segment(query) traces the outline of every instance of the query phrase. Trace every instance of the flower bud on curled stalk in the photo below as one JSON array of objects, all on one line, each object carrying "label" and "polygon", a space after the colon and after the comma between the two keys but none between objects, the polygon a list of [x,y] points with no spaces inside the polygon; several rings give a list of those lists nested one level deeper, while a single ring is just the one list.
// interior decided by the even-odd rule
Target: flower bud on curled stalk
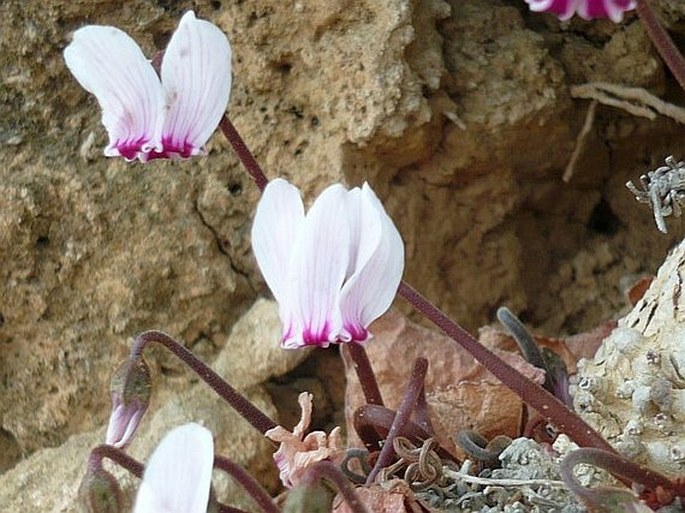
[{"label": "flower bud on curled stalk", "polygon": [[106,443],[117,448],[125,448],[131,440],[149,404],[151,393],[151,382],[149,368],[142,358],[133,358],[126,361],[116,370],[111,380],[110,391],[112,402],[112,410],[106,435]]}]

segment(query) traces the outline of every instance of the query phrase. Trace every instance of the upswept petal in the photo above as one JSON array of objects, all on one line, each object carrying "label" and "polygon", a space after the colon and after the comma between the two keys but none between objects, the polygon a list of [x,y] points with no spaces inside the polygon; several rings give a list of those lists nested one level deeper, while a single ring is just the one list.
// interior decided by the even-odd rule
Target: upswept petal
[{"label": "upswept petal", "polygon": [[214,454],[212,435],[207,429],[197,424],[192,423],[175,428],[165,436],[155,450],[147,464],[136,499],[134,513],[206,513],[209,498]]},{"label": "upswept petal", "polygon": [[186,157],[203,153],[202,148],[216,128],[227,107],[231,85],[231,47],[226,37],[218,27],[206,21],[196,19],[193,12],[189,11],[183,16],[166,49],[161,68],[161,77],[164,90],[167,113],[162,136],[165,154],[176,154]]},{"label": "upswept petal", "polygon": [[343,286],[340,296],[340,309],[344,325],[341,339],[361,342],[367,339],[369,335],[366,328],[389,308],[395,296],[402,276],[404,265],[404,246],[399,232],[371,188],[365,183],[361,191],[361,227],[360,240],[354,273]]},{"label": "upswept petal", "polygon": [[[280,305],[285,305],[289,300],[288,291],[290,287],[287,281],[293,247],[304,222],[305,216],[304,209],[299,190],[294,186],[282,179],[275,179],[268,183],[258,204],[251,233],[252,246],[257,262],[266,282]],[[287,326],[286,320],[282,318],[283,322]]]},{"label": "upswept petal", "polygon": [[347,214],[346,190],[342,185],[336,184],[327,188],[317,199],[309,210],[294,245],[287,286],[292,290],[292,295],[285,308],[291,309],[294,323],[294,330],[290,332],[286,331],[282,345],[286,348],[294,348],[312,344],[325,347],[337,339],[341,326],[338,298],[346,274],[349,257],[349,228]]},{"label": "upswept petal", "polygon": [[163,119],[164,96],[162,86],[155,72],[134,40],[121,30],[110,26],[88,26],[75,31],[72,42],[64,51],[65,63],[80,84],[97,98],[103,113],[102,121],[109,135],[109,144],[105,150],[106,156],[122,156],[130,161],[138,158],[145,160],[145,154],[152,150],[160,150]]},{"label": "upswept petal", "polygon": [[599,18],[608,18],[615,23],[619,23],[622,21],[624,12],[634,9],[637,3],[633,0],[586,0],[580,3],[577,9],[579,16],[587,20]]},{"label": "upswept petal", "polygon": [[530,10],[534,12],[549,12],[556,15],[559,19],[564,20],[570,19],[576,11],[578,5],[581,0],[525,0],[529,5]]}]

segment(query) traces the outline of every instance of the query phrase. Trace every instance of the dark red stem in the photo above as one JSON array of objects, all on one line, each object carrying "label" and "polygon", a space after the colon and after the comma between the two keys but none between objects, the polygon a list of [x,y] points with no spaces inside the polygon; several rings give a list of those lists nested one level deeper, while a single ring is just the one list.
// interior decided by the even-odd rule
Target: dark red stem
[{"label": "dark red stem", "polygon": [[666,489],[671,489],[675,486],[671,480],[659,473],[636,464],[629,460],[617,454],[594,448],[581,448],[569,453],[562,461],[560,465],[560,470],[562,477],[567,484],[576,484],[578,488],[588,489],[579,484],[572,470],[579,464],[586,464],[601,468],[615,476],[625,478],[634,483],[638,483],[653,489],[660,487]]},{"label": "dark red stem", "polygon": [[244,469],[227,458],[219,456],[215,456],[214,463],[214,467],[219,469],[229,474],[236,482],[242,486],[255,501],[265,513],[281,513],[281,511],[274,503],[271,497],[265,489],[248,473]]},{"label": "dark red stem", "polygon": [[218,126],[233,148],[236,154],[246,169],[253,179],[260,191],[263,191],[269,181],[254,157],[228,117],[224,114]]},{"label": "dark red stem", "polygon": [[418,398],[423,388],[428,367],[428,359],[421,357],[416,359],[401,403],[396,414],[378,458],[374,467],[367,477],[366,484],[370,486],[383,468],[389,466],[392,462],[394,454],[394,440],[409,420],[416,404]]},{"label": "dark red stem", "polygon": [[405,282],[401,282],[398,293],[427,318],[467,351],[505,385],[522,398],[524,402],[536,410],[560,431],[565,433],[581,446],[595,447],[614,452],[613,448],[589,425],[576,414],[570,410],[556,397],[509,365],[494,353],[485,347]]},{"label": "dark red stem", "polygon": [[367,404],[373,404],[383,406],[383,401],[381,393],[367,353],[362,345],[354,342],[350,342],[342,345],[342,350],[347,351],[351,359],[365,398]]},{"label": "dark red stem", "polygon": [[158,343],[173,353],[189,367],[219,395],[256,429],[263,434],[267,431],[276,427],[276,423],[256,407],[217,374],[207,365],[199,359],[190,351],[170,336],[160,331],[153,330],[144,332],[137,336],[131,350],[131,358],[141,358],[143,350],[147,343],[152,342]]},{"label": "dark red stem", "polygon": [[304,484],[312,484],[322,478],[326,478],[332,482],[339,490],[353,513],[368,513],[368,510],[359,498],[349,481],[338,467],[330,461],[325,460],[318,462],[311,466],[307,472],[303,477],[301,482]]},{"label": "dark red stem", "polygon": [[666,30],[662,27],[657,18],[655,13],[648,0],[638,0],[636,11],[647,33],[664,61],[673,74],[683,90],[685,90],[685,59]]},{"label": "dark red stem", "polygon": [[106,458],[110,459],[129,472],[139,478],[142,478],[144,470],[144,465],[127,454],[122,450],[109,445],[103,445],[96,446],[91,452],[88,463],[88,468],[94,470],[102,468],[102,460]]}]

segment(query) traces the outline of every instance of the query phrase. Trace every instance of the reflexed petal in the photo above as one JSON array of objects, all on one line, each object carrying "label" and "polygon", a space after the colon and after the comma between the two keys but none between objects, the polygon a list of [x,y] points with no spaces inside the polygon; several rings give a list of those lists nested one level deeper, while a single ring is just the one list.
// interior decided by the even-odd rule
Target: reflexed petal
[{"label": "reflexed petal", "polygon": [[635,0],[585,0],[579,4],[577,9],[579,16],[587,20],[598,18],[609,18],[615,23],[621,22],[624,12],[634,9],[636,6]]},{"label": "reflexed petal", "polygon": [[399,232],[368,184],[364,184],[361,193],[361,234],[354,274],[347,280],[341,292],[340,307],[345,332],[342,338],[349,340],[363,341],[368,338],[367,328],[370,323],[384,313],[390,306],[395,296],[402,276],[404,265],[404,246]]},{"label": "reflexed petal", "polygon": [[114,407],[110,417],[106,434],[106,444],[111,445],[117,448],[121,448],[128,445],[140,422],[146,409],[136,400],[132,400],[129,405],[119,404]]},{"label": "reflexed petal", "polygon": [[285,306],[292,309],[294,331],[284,334],[283,347],[292,348],[308,345],[317,345],[326,346],[337,339],[341,326],[338,298],[346,273],[349,257],[349,226],[347,216],[346,190],[340,183],[327,188],[317,199],[307,214],[304,223],[295,243],[288,278],[288,287],[292,289],[291,304]]},{"label": "reflexed petal", "polygon": [[157,447],[148,462],[136,499],[134,513],[206,513],[209,497],[214,456],[212,435],[208,430],[197,424],[190,423],[174,429],[166,435]]},{"label": "reflexed petal", "polygon": [[578,4],[585,0],[525,0],[529,5],[531,11],[538,12],[549,12],[556,15],[559,19],[564,20],[571,18],[576,11]]},{"label": "reflexed petal", "polygon": [[231,50],[228,40],[218,27],[206,21],[196,19],[194,12],[190,11],[184,15],[165,52],[161,68],[161,75],[165,93],[167,114],[164,124],[162,139],[166,156],[173,154],[187,157],[201,153],[203,147],[216,128],[227,107],[231,85]]},{"label": "reflexed petal", "polygon": [[304,207],[298,189],[283,179],[275,179],[268,183],[258,204],[251,234],[252,246],[258,264],[267,284],[271,290],[279,304],[284,304],[289,298],[288,292],[289,286],[287,279],[292,251],[297,235],[305,220]]},{"label": "reflexed petal", "polygon": [[108,133],[110,141],[105,151],[106,156],[124,156],[128,161],[137,158],[146,159],[145,154],[154,149],[160,150],[161,132],[163,120],[164,95],[160,81],[138,45],[124,32],[114,27],[106,26],[88,26],[75,31],[72,42],[64,51],[65,62],[82,87],[96,96],[102,110],[102,121]]}]

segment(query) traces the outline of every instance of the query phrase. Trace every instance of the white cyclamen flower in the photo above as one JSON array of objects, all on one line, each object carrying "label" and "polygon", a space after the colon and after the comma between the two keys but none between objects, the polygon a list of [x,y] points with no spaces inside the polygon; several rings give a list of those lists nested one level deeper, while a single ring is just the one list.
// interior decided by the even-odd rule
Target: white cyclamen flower
[{"label": "white cyclamen flower", "polygon": [[280,316],[284,326],[282,347],[296,348],[308,345],[328,346],[332,342],[362,342],[370,338],[367,327],[388,309],[397,291],[404,268],[404,247],[399,232],[368,184],[348,191],[340,183],[329,187],[316,199],[306,216],[299,190],[284,180],[278,179],[268,183],[258,206],[252,231],[252,244],[257,261],[267,283],[279,304]]},{"label": "white cyclamen flower", "polygon": [[164,437],[153,453],[148,462],[136,498],[134,513],[206,513],[209,501],[214,454],[213,440],[211,432],[198,424],[191,423],[173,429]]},{"label": "white cyclamen flower", "polygon": [[203,147],[216,128],[227,106],[231,87],[231,50],[228,40],[218,27],[206,21],[196,19],[191,10],[183,16],[165,51],[159,77],[134,40],[118,28],[107,26],[86,26],[76,31],[71,42],[64,52],[66,64],[79,83],[96,97],[102,109],[102,121],[109,135],[109,143],[104,152],[106,156],[121,156],[130,161],[136,158],[142,161],[158,158],[188,157],[204,153]]}]

